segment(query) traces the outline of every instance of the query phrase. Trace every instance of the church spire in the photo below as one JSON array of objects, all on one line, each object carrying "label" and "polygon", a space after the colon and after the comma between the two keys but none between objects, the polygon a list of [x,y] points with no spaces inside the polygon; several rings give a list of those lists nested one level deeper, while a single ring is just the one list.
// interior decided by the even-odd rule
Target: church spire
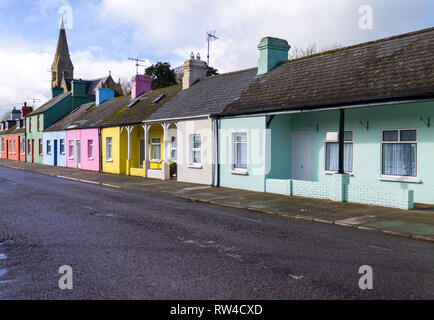
[{"label": "church spire", "polygon": [[56,51],[54,59],[51,70],[52,72],[52,88],[59,87],[61,86],[63,74],[66,79],[73,79],[73,72],[74,68],[70,57],[63,18],[62,16],[61,26],[58,39]]}]

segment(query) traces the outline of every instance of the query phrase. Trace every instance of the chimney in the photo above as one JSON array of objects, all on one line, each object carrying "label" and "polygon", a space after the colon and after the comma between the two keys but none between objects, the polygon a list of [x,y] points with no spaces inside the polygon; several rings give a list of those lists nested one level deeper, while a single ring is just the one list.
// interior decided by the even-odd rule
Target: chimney
[{"label": "chimney", "polygon": [[96,89],[96,105],[98,106],[104,102],[105,101],[114,98],[115,94],[114,90],[107,88],[100,88]]},{"label": "chimney", "polygon": [[11,120],[19,120],[21,116],[21,112],[14,107],[11,113]]},{"label": "chimney", "polygon": [[0,129],[1,131],[5,130],[5,122],[3,121],[1,122],[0,123]]},{"label": "chimney", "polygon": [[72,96],[75,97],[87,97],[86,94],[86,82],[81,80],[73,80],[72,83]]},{"label": "chimney", "polygon": [[274,68],[279,62],[287,61],[290,47],[286,40],[270,37],[265,37],[261,39],[258,47],[260,54],[258,65],[258,75],[264,74],[268,72]]},{"label": "chimney", "polygon": [[152,77],[149,75],[141,75],[137,74],[131,78],[131,99],[133,100],[135,99],[142,94],[146,92],[151,91]]},{"label": "chimney", "polygon": [[183,77],[183,90],[187,89],[193,85],[197,81],[206,77],[207,73],[208,67],[205,61],[200,60],[200,55],[198,54],[196,59],[194,59],[194,55],[195,54],[191,53],[190,59],[185,61],[183,65],[184,76]]},{"label": "chimney", "polygon": [[14,120],[7,120],[6,123],[6,130],[10,129],[11,128],[15,125],[16,121]]},{"label": "chimney", "polygon": [[21,117],[22,119],[32,112],[33,110],[33,108],[28,106],[27,105],[26,101],[21,109]]},{"label": "chimney", "polygon": [[52,88],[52,98],[53,98],[63,93],[64,91],[64,89],[60,87],[54,87],[56,88]]}]

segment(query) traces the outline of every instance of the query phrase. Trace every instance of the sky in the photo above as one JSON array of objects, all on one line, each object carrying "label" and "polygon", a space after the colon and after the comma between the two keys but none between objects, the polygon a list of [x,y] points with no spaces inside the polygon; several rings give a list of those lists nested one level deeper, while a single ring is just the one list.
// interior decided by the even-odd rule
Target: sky
[{"label": "sky", "polygon": [[67,0],[0,0],[0,115],[14,107],[19,108],[24,101],[37,107],[51,98],[50,75],[59,29],[60,18],[64,18],[75,78],[92,79],[107,75],[110,71],[115,80],[121,78],[127,81],[135,74],[134,62],[128,61],[129,56],[146,60],[145,66],[159,61],[170,62],[173,68],[179,66],[190,56],[190,52],[199,53],[204,61],[207,53],[206,31],[215,31],[219,39],[211,43],[210,65],[223,73],[257,66],[259,53],[257,46],[263,36],[272,36],[287,40],[290,46],[302,48],[313,42],[320,47],[337,44],[345,46],[418,30],[433,26],[434,1],[428,0],[231,0],[101,0],[97,1]]}]

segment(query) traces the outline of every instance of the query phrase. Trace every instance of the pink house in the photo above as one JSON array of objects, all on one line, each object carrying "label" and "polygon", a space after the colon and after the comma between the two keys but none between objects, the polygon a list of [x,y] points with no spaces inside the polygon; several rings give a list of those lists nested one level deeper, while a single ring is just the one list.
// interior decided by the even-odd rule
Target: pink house
[{"label": "pink house", "polygon": [[99,128],[89,129],[66,130],[66,166],[72,168],[80,168],[85,170],[100,171],[99,137]]},{"label": "pink house", "polygon": [[92,103],[81,106],[79,110],[75,111],[77,114],[77,118],[66,129],[66,143],[65,147],[66,155],[66,166],[72,168],[78,168],[93,171],[100,171],[100,143],[99,138],[100,132],[100,128],[87,128],[89,127],[80,128],[83,123],[92,123],[92,117],[100,119],[103,115],[104,109],[100,110],[99,107],[103,102],[114,98],[114,92],[112,89],[104,88],[98,88],[96,91],[96,95],[95,104]]}]

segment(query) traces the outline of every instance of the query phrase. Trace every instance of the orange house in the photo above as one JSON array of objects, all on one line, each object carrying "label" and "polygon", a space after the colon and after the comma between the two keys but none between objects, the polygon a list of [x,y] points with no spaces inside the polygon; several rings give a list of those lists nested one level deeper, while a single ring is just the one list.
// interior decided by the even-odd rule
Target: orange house
[{"label": "orange house", "polygon": [[0,130],[0,148],[1,158],[13,160],[18,161],[25,161],[25,129],[23,124],[23,120],[19,120],[14,123],[10,121],[3,124],[0,129],[5,128],[2,130]]}]

